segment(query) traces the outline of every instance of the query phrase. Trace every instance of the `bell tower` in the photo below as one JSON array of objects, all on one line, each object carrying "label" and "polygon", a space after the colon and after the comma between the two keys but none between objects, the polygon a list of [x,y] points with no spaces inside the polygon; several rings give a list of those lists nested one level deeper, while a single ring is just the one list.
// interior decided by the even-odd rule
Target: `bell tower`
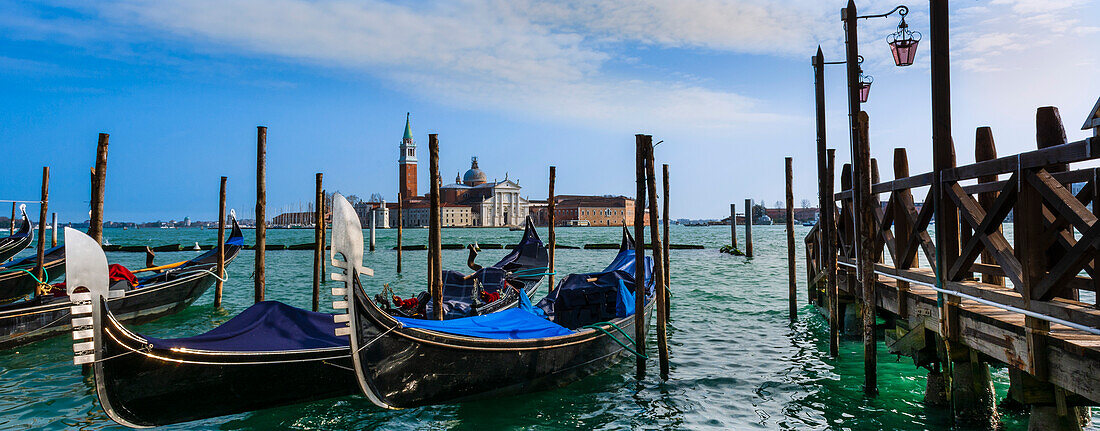
[{"label": "bell tower", "polygon": [[407,113],[404,135],[400,145],[399,170],[399,189],[404,199],[414,198],[418,196],[417,189],[417,169],[416,146],[412,136],[409,117],[409,113]]}]

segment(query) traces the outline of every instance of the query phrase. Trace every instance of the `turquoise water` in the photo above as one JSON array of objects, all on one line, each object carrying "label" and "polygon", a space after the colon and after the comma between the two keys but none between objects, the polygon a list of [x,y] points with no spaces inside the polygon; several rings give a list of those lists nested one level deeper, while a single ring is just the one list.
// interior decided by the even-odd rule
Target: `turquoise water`
[{"label": "turquoise water", "polygon": [[[927,409],[921,404],[926,374],[905,357],[898,359],[881,347],[879,354],[880,397],[870,399],[862,396],[862,346],[858,340],[843,340],[840,361],[828,358],[826,323],[805,302],[805,273],[801,240],[809,228],[796,226],[800,314],[796,324],[787,321],[787,263],[783,226],[754,226],[755,259],[722,255],[716,249],[729,240],[729,227],[672,227],[672,242],[705,245],[705,250],[673,250],[671,258],[673,303],[670,327],[671,379],[663,383],[656,375],[657,363],[650,360],[650,374],[642,381],[635,381],[633,359],[560,389],[505,398],[397,411],[382,411],[360,397],[346,397],[178,425],[172,429],[451,429],[487,431],[501,429],[950,429],[953,423],[945,411]],[[91,387],[72,364],[71,340],[61,337],[0,353],[0,429],[86,429],[119,428],[102,413]],[[245,250],[230,267],[222,310],[212,308],[213,289],[184,312],[135,328],[139,332],[158,337],[191,335],[206,331],[251,305],[253,253]],[[375,276],[364,280],[368,291],[375,292],[386,282],[402,297],[424,290],[426,251],[404,251],[404,274],[396,275],[395,230],[379,230],[378,251],[365,253],[365,265],[375,270]],[[268,251],[267,256],[267,298],[305,308],[310,307],[312,251]],[[215,243],[216,230],[108,229],[104,236],[114,244]],[[613,250],[557,250],[558,273],[599,270],[615,255]],[[522,233],[499,229],[446,229],[443,234],[445,243],[515,243]],[[611,243],[619,241],[619,228],[562,228],[558,230],[559,244]],[[298,244],[312,241],[312,230],[268,230],[268,244]],[[109,261],[133,268],[145,266],[143,253],[108,253]],[[465,269],[466,250],[446,250],[443,256],[445,268]],[[1026,415],[1004,414],[1004,430],[1026,430]],[[426,244],[426,229],[406,229],[405,244]],[[197,252],[158,253],[157,264],[184,260]],[[1007,392],[1008,374],[1003,368],[994,373],[999,398]],[[507,250],[484,250],[478,260],[482,264],[496,262]],[[245,231],[246,242],[252,243],[253,231]]]}]

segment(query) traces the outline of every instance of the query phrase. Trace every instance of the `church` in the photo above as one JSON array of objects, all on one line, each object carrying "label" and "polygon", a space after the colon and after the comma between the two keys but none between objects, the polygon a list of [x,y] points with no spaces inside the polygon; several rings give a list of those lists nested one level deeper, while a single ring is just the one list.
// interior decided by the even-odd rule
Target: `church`
[{"label": "church", "polygon": [[[517,181],[511,181],[506,173],[504,180],[488,180],[488,175],[479,168],[477,157],[472,157],[470,169],[460,176],[456,176],[454,183],[440,186],[440,198],[444,211],[442,215],[444,227],[478,226],[491,227],[522,226],[531,204],[519,195],[521,188]],[[399,149],[400,153],[398,161],[399,198],[402,203],[402,219],[406,227],[426,226],[428,222],[426,215],[428,207],[427,195],[418,195],[417,173],[418,167],[415,141],[412,136],[410,120],[407,114],[404,133]],[[397,226],[396,204],[389,204],[385,216],[389,221],[388,226]]]}]

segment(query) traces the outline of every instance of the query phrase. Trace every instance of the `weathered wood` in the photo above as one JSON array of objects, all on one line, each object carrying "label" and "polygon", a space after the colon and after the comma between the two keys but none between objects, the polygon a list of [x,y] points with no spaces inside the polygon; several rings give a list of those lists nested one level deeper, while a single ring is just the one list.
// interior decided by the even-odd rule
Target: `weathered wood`
[{"label": "weathered wood", "polygon": [[[1100,218],[1100,168],[1094,168],[1090,170],[1092,177],[1090,183],[1089,181],[1093,215]],[[1095,306],[1100,309],[1100,278],[1099,274],[1093,274],[1091,279],[1093,291],[1096,292],[1095,299]],[[1096,258],[1100,253],[1096,253],[1092,262],[1094,268],[1100,269],[1100,258]]]},{"label": "weathered wood", "polygon": [[227,190],[226,192],[227,180],[226,176],[220,176],[219,201],[219,210],[217,246],[218,256],[216,269],[218,278],[215,283],[215,291],[213,305],[216,309],[221,307],[224,284],[224,280],[226,276],[225,267],[225,252],[224,248],[225,236],[226,204]]},{"label": "weathered wood", "polygon": [[405,203],[405,196],[403,191],[397,191],[397,274],[401,274],[401,252],[405,247],[401,246],[401,236],[405,236],[405,211],[404,207]]},{"label": "weathered wood", "polygon": [[[730,221],[731,243],[732,250],[736,250],[737,244],[736,205],[735,203],[730,203]],[[748,218],[746,216],[746,221]]]},{"label": "weathered wood", "polygon": [[105,191],[107,155],[108,151],[109,135],[105,133],[100,133],[97,145],[97,155],[93,175],[94,179],[91,192],[91,209],[89,230],[87,234],[101,245],[103,241],[103,218]]},{"label": "weathered wood", "polygon": [[1005,157],[958,167],[944,172],[943,177],[945,181],[958,181],[976,178],[982,176],[1014,172],[1018,166],[1024,169],[1029,169],[1090,160],[1100,153],[1100,139],[1092,138],[1087,138],[1079,141]]},{"label": "weathered wood", "polygon": [[664,317],[666,304],[665,265],[663,256],[664,250],[658,222],[657,193],[654,154],[651,139],[647,139],[644,146],[646,171],[647,195],[647,200],[650,204],[649,220],[653,254],[654,266],[653,276],[655,283],[656,308],[655,313],[657,317],[657,339],[659,358],[660,377],[664,380],[668,380],[669,370],[669,356],[667,340],[667,329]]},{"label": "weathered wood", "polygon": [[556,242],[555,221],[555,199],[556,166],[549,166],[548,204],[548,229],[549,251],[548,249],[549,264],[548,287],[549,291],[553,291],[556,287],[554,282],[556,269],[555,260]]},{"label": "weathered wood", "polygon": [[44,269],[45,236],[46,226],[46,217],[48,213],[50,168],[46,165],[43,169],[41,186],[40,209],[37,243],[36,267],[35,272],[37,279],[41,282],[36,285],[35,293],[37,297],[45,294],[46,281]]},{"label": "weathered wood", "polygon": [[[975,146],[975,161],[980,162],[997,159],[997,155],[994,138],[990,127],[980,127],[976,129]],[[978,193],[978,202],[987,213],[991,210],[998,195],[996,191]],[[1004,286],[1004,277],[997,275],[992,275],[987,273],[983,274],[982,281],[989,284],[999,285]],[[978,177],[978,184],[998,183],[998,175],[986,175]],[[980,255],[982,264],[994,264],[996,261],[992,254],[988,251],[983,250]],[[997,231],[999,234],[1002,230],[1001,225],[997,224]]]},{"label": "weathered wood", "polygon": [[876,313],[874,261],[874,214],[877,210],[874,196],[869,192],[872,176],[868,128],[869,121],[867,113],[860,110],[855,121],[858,138],[853,149],[853,183],[854,187],[855,227],[858,260],[857,271],[857,279],[861,285],[862,309],[862,322],[864,373],[864,393],[871,396],[877,395],[877,350],[875,326]]},{"label": "weathered wood", "polygon": [[314,252],[312,288],[312,310],[315,312],[319,311],[320,299],[320,288],[321,280],[324,276],[321,265],[324,258],[325,243],[323,237],[323,230],[325,229],[324,216],[324,202],[325,198],[323,190],[323,173],[319,172],[315,174],[315,203],[314,226],[315,243]]},{"label": "weathered wood", "polygon": [[58,242],[58,233],[57,212],[52,213],[51,222],[51,247],[56,247]]},{"label": "weathered wood", "polygon": [[1011,208],[1010,203],[1015,191],[1014,183],[1009,181],[1008,189],[1002,192],[993,205],[994,213],[987,215],[977,202],[960,189],[957,183],[951,183],[946,186],[945,194],[957,205],[965,220],[973,226],[977,234],[968,244],[947,273],[947,277],[952,280],[958,280],[962,278],[963,272],[978,256],[981,250],[976,244],[984,244],[985,248],[1004,269],[1006,274],[1015,283],[1022,283],[1022,278],[1019,260],[1012,256],[1012,247],[996,228],[1001,224]]},{"label": "weathered wood", "polygon": [[894,180],[885,182],[877,183],[872,186],[872,193],[886,193],[900,190],[904,190],[931,185],[933,180],[933,174],[930,172],[912,176],[898,177]]},{"label": "weathered wood", "polygon": [[430,213],[429,211],[431,237],[429,247],[429,258],[431,262],[430,271],[430,281],[432,301],[436,320],[443,320],[444,316],[442,303],[443,287],[441,261],[442,250],[441,245],[440,193],[438,155],[439,151],[437,134],[429,134],[430,172]]},{"label": "weathered wood", "polygon": [[794,323],[797,319],[797,283],[795,257],[794,224],[793,222],[794,214],[793,208],[794,202],[792,183],[793,179],[792,162],[792,157],[785,157],[786,211],[787,251],[788,260],[789,280],[789,320]]},{"label": "weathered wood", "polygon": [[[919,264],[915,254],[908,256],[901,256],[902,250],[909,250],[913,241],[912,226],[910,215],[910,209],[913,205],[912,193],[909,189],[893,190],[892,202],[894,215],[893,219],[895,244],[894,262],[896,267],[902,269],[914,268]],[[909,176],[909,165],[906,148],[895,148],[893,156],[894,172],[895,178],[905,178]],[[907,315],[909,283],[904,281],[898,281],[898,303],[897,307],[900,315]]]},{"label": "weathered wood", "polygon": [[665,301],[664,314],[663,318],[666,322],[670,319],[671,289],[670,278],[670,242],[671,242],[669,234],[670,223],[669,216],[670,212],[669,209],[670,205],[669,200],[670,195],[669,174],[669,164],[662,164],[663,178],[663,198],[662,202],[663,210],[662,216],[663,232],[663,253],[664,265]]},{"label": "weathered wood", "polygon": [[752,224],[753,226],[753,205],[751,199],[746,199],[745,202],[746,211],[745,220],[745,240],[746,246],[745,255],[750,258],[753,257]]},{"label": "weathered wood", "polygon": [[16,202],[12,202],[11,209],[11,216],[9,220],[9,235],[13,235],[15,230],[16,210]]},{"label": "weathered wood", "polygon": [[839,357],[839,299],[837,283],[836,252],[835,244],[837,228],[834,216],[835,206],[835,201],[828,198],[833,196],[835,171],[835,149],[827,149],[827,166],[825,172],[825,182],[824,197],[820,200],[826,204],[819,209],[820,214],[818,226],[824,225],[822,257],[826,280],[826,292],[829,314],[829,342],[830,356],[834,358]]},{"label": "weathered wood", "polygon": [[[646,193],[645,172],[645,153],[646,144],[652,142],[652,137],[641,134],[636,134],[636,186],[634,220],[635,248],[635,256],[636,262],[644,262],[645,251],[644,230],[644,217]],[[646,325],[643,319],[635,319],[635,352],[645,352]],[[637,355],[636,366],[636,380],[641,380],[645,377],[646,367],[645,358]],[[645,295],[635,295],[636,299],[635,311],[641,314],[645,308],[644,299]],[[645,280],[644,265],[635,265],[635,280]]]},{"label": "weathered wood", "polygon": [[265,253],[266,249],[266,136],[267,130],[266,126],[257,126],[257,154],[256,189],[257,193],[255,211],[255,236],[256,234],[254,273],[254,302],[265,301],[266,271]]}]

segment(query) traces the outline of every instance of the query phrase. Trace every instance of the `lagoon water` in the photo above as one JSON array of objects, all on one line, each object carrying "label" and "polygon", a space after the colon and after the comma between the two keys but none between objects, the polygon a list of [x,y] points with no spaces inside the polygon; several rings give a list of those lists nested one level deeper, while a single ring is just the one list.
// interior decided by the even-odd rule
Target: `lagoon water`
[{"label": "lagoon water", "polygon": [[[922,401],[926,373],[905,357],[898,359],[879,347],[880,396],[871,400],[862,396],[862,344],[857,340],[842,341],[840,360],[829,359],[826,323],[805,301],[805,273],[801,240],[810,228],[796,226],[800,314],[796,324],[787,322],[787,264],[783,226],[754,226],[755,259],[722,255],[716,249],[729,241],[729,227],[672,227],[672,243],[705,245],[705,250],[672,250],[672,320],[670,324],[671,379],[663,383],[656,375],[656,360],[650,360],[650,374],[642,381],[635,381],[633,358],[561,389],[467,403],[384,412],[361,397],[345,397],[177,425],[169,429],[385,429],[452,429],[485,431],[503,429],[788,429],[807,430],[952,429],[952,421],[946,411],[924,408]],[[0,429],[118,429],[99,408],[92,388],[72,363],[72,342],[65,336],[0,353]],[[213,289],[181,313],[133,328],[155,337],[181,337],[205,332],[251,305],[253,251],[244,251],[229,267],[222,310],[212,308]],[[403,298],[425,289],[426,251],[404,251],[404,274],[396,275],[396,230],[378,230],[378,251],[365,253],[365,265],[375,270],[375,277],[363,279],[371,294],[387,283]],[[312,251],[267,251],[267,298],[307,309],[310,305]],[[107,229],[105,237],[117,245],[214,244],[217,231],[197,229]],[[614,256],[614,250],[557,250],[558,273],[598,271]],[[504,229],[445,229],[444,243],[515,243],[521,234]],[[617,243],[619,228],[562,228],[558,230],[559,244]],[[298,244],[312,241],[312,230],[268,230],[268,244]],[[108,253],[108,260],[134,269],[144,265],[143,253]],[[443,267],[464,270],[466,250],[444,250]],[[1026,430],[1026,414],[1004,413],[1003,430]],[[426,244],[427,229],[406,229],[405,244]],[[1009,383],[1006,369],[993,372],[999,399],[1004,397]],[[158,253],[157,264],[186,260],[197,252]],[[478,263],[495,263],[507,250],[483,250]],[[252,243],[253,231],[245,231],[246,243]]]}]

